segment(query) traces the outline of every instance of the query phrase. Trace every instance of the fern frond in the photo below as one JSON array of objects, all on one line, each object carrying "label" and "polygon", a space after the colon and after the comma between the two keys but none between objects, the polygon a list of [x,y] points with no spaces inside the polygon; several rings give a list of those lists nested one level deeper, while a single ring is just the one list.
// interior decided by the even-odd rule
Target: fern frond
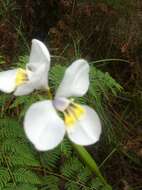
[{"label": "fern frond", "polygon": [[18,151],[13,154],[9,155],[11,165],[26,167],[26,166],[35,167],[40,166],[40,162],[39,161],[36,157],[33,151],[30,151],[30,148],[29,151],[25,150],[25,148],[22,148],[23,144],[21,147],[21,150],[20,148],[20,144],[19,146],[19,150],[15,150]]},{"label": "fern frond", "polygon": [[25,68],[26,63],[28,63],[29,56],[25,55],[20,56],[18,58],[18,63],[17,61],[16,66],[20,67],[21,68]]},{"label": "fern frond", "polygon": [[55,91],[59,85],[61,81],[65,71],[66,67],[62,66],[58,64],[57,64],[51,68],[49,75],[49,79],[51,82],[51,89],[55,89],[53,90]]},{"label": "fern frond", "polygon": [[91,67],[90,72],[90,88],[89,90],[90,94],[94,97],[96,97],[100,95],[106,97],[108,97],[108,93],[111,92],[115,97],[119,91],[120,92],[123,89],[121,85],[116,82],[109,74],[110,73],[103,73],[103,72],[99,70],[94,67]]},{"label": "fern frond", "polygon": [[44,189],[47,190],[45,189],[50,190],[60,190],[59,186],[60,182],[60,179],[57,177],[53,175],[50,175],[46,176],[44,183],[46,186]]},{"label": "fern frond", "polygon": [[10,179],[10,177],[9,173],[7,169],[3,167],[1,167],[0,170],[0,189],[2,189],[7,183]]},{"label": "fern frond", "polygon": [[44,167],[49,168],[47,169],[51,169],[52,167],[52,169],[57,167],[56,164],[60,158],[60,151],[58,147],[57,148],[47,152],[41,154],[41,161]]},{"label": "fern frond", "polygon": [[80,190],[80,186],[77,184],[73,182],[67,182],[65,185],[65,189],[68,190]]},{"label": "fern frond", "polygon": [[38,176],[37,178],[37,175],[31,171],[27,169],[23,168],[20,168],[16,170],[13,172],[14,177],[16,181],[17,182],[21,183],[36,184],[41,184],[41,180],[40,180]]},{"label": "fern frond", "polygon": [[29,107],[31,105],[35,102],[38,101],[38,97],[35,92],[34,94],[25,96],[18,96],[13,102],[10,106],[10,109],[13,109],[19,107],[21,108],[21,110],[18,116],[20,119],[25,115],[25,113]]},{"label": "fern frond", "polygon": [[80,181],[82,183],[87,183],[87,181],[91,178],[92,174],[92,172],[90,171],[88,167],[82,167],[79,172],[77,177],[78,181]]},{"label": "fern frond", "polygon": [[10,118],[6,118],[6,117],[2,119],[0,119],[0,135],[1,141],[6,139],[8,138],[12,139],[16,137],[20,138],[21,136],[21,138],[24,137],[24,134],[20,127],[19,123],[15,120]]},{"label": "fern frond", "polygon": [[38,188],[33,185],[29,184],[19,184],[17,185],[9,184],[4,188],[1,190],[38,190]]},{"label": "fern frond", "polygon": [[91,180],[90,187],[96,190],[102,190],[102,189],[104,186],[100,180],[100,179],[96,177],[96,178]]},{"label": "fern frond", "polygon": [[61,172],[62,174],[70,179],[75,179],[77,176],[80,170],[83,166],[83,164],[75,157],[71,157],[71,158],[64,162],[64,163],[61,167]]},{"label": "fern frond", "polygon": [[61,142],[60,147],[61,154],[67,157],[70,157],[72,153],[72,146],[70,142],[67,138],[63,138],[65,139]]}]

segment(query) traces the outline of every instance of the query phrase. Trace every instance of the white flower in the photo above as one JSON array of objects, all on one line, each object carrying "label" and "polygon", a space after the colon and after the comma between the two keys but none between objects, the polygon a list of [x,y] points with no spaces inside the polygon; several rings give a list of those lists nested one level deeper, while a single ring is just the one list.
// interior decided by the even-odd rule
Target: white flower
[{"label": "white flower", "polygon": [[31,93],[34,89],[48,88],[48,72],[50,65],[50,56],[49,52],[44,44],[38,40],[34,39],[32,41],[31,53],[30,54],[29,61],[26,66],[26,68],[25,70],[20,68],[0,72],[0,90],[4,92],[9,93],[14,92],[14,95],[18,96],[21,95],[25,95]]},{"label": "white flower", "polygon": [[[82,145],[89,145],[94,143],[99,140],[101,132],[101,125],[100,120],[97,114],[93,109],[86,105],[82,105],[75,103],[74,104],[74,100],[67,99],[72,96],[76,97],[82,96],[87,92],[89,85],[89,65],[85,60],[81,59],[72,63],[67,69],[64,76],[62,81],[56,93],[54,100],[46,100],[35,103],[29,108],[25,116],[24,122],[24,126],[25,132],[27,136],[37,149],[43,151],[52,149],[58,145],[63,139],[66,132],[71,141],[77,144]],[[64,120],[57,114],[59,110],[64,116]]]}]

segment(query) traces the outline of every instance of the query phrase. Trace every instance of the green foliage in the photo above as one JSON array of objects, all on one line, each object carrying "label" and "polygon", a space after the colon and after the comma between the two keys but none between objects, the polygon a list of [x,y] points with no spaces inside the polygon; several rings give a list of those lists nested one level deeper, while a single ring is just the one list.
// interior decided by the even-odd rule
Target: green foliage
[{"label": "green foliage", "polygon": [[31,172],[31,171],[24,168],[19,168],[21,169],[17,169],[17,170],[13,172],[13,176],[14,176],[16,182],[23,183],[36,184],[40,184],[41,182],[35,173]]},{"label": "green foliage", "polygon": [[107,99],[109,98],[109,92],[115,96],[118,95],[116,94],[122,90],[122,88],[109,74],[108,72],[104,73],[94,67],[93,67],[89,70],[91,70],[90,77],[91,83],[90,87],[89,92],[92,97],[96,99],[100,96],[101,96]]},{"label": "green foliage", "polygon": [[[30,184],[37,184],[41,183],[37,175],[32,171],[32,167],[38,167],[40,164],[38,160],[35,155],[37,154],[32,150],[28,144],[28,143],[25,138],[25,136],[21,127],[15,119],[7,118],[2,118],[4,119],[0,119],[0,137],[1,141],[0,150],[0,169],[1,167],[0,174],[0,188],[6,187],[10,185],[9,183],[11,183],[11,185],[8,189],[12,188],[13,184],[25,183]],[[14,185],[13,189],[15,188],[19,189],[18,185],[16,188]]]},{"label": "green foliage", "polygon": [[0,186],[1,188],[5,186],[8,181],[10,180],[10,176],[8,170],[6,168],[2,168],[1,166],[0,171]]},{"label": "green foliage", "polygon": [[45,187],[40,190],[54,190],[52,189],[56,190],[59,190],[60,178],[56,176],[52,175],[48,175],[47,177],[46,175],[45,182]]},{"label": "green foliage", "polygon": [[[90,75],[91,85],[89,90],[90,94],[91,92],[92,98],[97,97],[99,95],[107,97],[109,91],[114,95],[116,95],[118,91],[121,91],[122,89],[122,87],[108,74],[110,73],[104,73],[92,66],[90,69]],[[50,87],[53,88],[55,91],[59,85],[61,81],[66,68],[67,67],[58,64],[52,67],[50,73],[49,78],[51,81],[52,86]]]},{"label": "green foliage", "polygon": [[0,11],[0,16],[5,17],[7,13],[12,12],[10,13],[14,13],[17,8],[15,1],[9,0],[4,0],[6,1],[2,0],[1,2]]},{"label": "green foliage", "polygon": [[0,56],[0,65],[3,65],[5,63],[4,58],[1,54]]},{"label": "green foliage", "polygon": [[8,184],[6,188],[2,189],[3,190],[39,190],[37,188],[32,185],[22,184],[17,185],[9,184]]},{"label": "green foliage", "polygon": [[[100,180],[92,172],[78,157],[69,140],[65,137],[63,142],[55,149],[47,152],[37,152],[26,138],[24,132],[21,121],[20,122],[29,106],[34,102],[47,98],[47,93],[43,91],[39,92],[35,91],[32,95],[17,97],[2,94],[0,97],[0,109],[1,109],[0,126],[0,190],[48,190],[56,190],[64,188],[68,190],[76,190],[80,189],[85,190],[109,190],[109,188],[104,186]],[[77,98],[77,102],[86,103],[93,107],[94,103],[96,108],[101,117],[105,112],[103,105],[109,100],[109,95],[114,96],[123,89],[108,73],[104,73],[92,66],[91,65],[90,74],[90,78],[91,84],[88,92],[86,96],[82,98]],[[54,94],[63,76],[66,67],[58,64],[53,66],[52,65],[49,76],[51,90]],[[18,65],[23,67],[28,59],[24,56],[19,59],[20,61]]]}]

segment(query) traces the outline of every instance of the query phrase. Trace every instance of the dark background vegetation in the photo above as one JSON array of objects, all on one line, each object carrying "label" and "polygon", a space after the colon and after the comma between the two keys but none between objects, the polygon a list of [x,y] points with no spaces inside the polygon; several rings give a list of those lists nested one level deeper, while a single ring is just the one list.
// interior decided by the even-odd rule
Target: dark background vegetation
[{"label": "dark background vegetation", "polygon": [[[18,60],[19,55],[23,55],[28,52],[32,39],[36,38],[46,43],[53,57],[53,65],[57,58],[60,64],[65,64],[65,60],[69,62],[76,58],[81,57],[85,58],[99,69],[105,72],[109,72],[112,77],[124,88],[122,92],[115,97],[109,96],[109,100],[106,107],[109,111],[109,116],[115,129],[115,136],[106,143],[102,140],[100,143],[97,156],[98,162],[101,163],[106,159],[106,163],[100,168],[114,189],[125,190],[142,190],[142,172],[141,168],[142,150],[142,92],[142,8],[142,0],[65,0],[18,0],[0,0],[0,60],[6,63],[1,65],[1,69],[6,69]],[[127,60],[123,61],[114,60],[112,61],[107,61],[110,58]],[[93,148],[89,148],[89,150],[95,158],[95,153]],[[100,62],[93,63],[94,61],[106,59],[106,61]],[[119,126],[115,127],[116,122]]]}]

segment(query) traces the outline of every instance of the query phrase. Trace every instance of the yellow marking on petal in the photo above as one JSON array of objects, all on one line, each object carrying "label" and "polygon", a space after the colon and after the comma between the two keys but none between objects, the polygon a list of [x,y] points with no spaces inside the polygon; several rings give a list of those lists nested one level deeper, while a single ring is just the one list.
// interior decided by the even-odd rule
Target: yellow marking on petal
[{"label": "yellow marking on petal", "polygon": [[78,104],[74,104],[74,103],[70,105],[64,113],[64,121],[66,126],[69,127],[75,126],[74,125],[81,117],[81,116],[85,114],[85,110]]},{"label": "yellow marking on petal", "polygon": [[64,113],[64,121],[66,126],[70,126],[74,124],[76,120],[76,119],[73,114],[66,111]]},{"label": "yellow marking on petal", "polygon": [[82,108],[84,107],[82,107],[78,104],[73,103],[74,108],[71,107],[71,110],[72,108],[74,115],[75,113],[76,118],[79,119],[85,112],[86,111]]},{"label": "yellow marking on petal", "polygon": [[17,70],[16,77],[16,86],[22,85],[22,84],[26,82],[28,77],[27,76],[26,70],[20,68],[20,69]]}]

